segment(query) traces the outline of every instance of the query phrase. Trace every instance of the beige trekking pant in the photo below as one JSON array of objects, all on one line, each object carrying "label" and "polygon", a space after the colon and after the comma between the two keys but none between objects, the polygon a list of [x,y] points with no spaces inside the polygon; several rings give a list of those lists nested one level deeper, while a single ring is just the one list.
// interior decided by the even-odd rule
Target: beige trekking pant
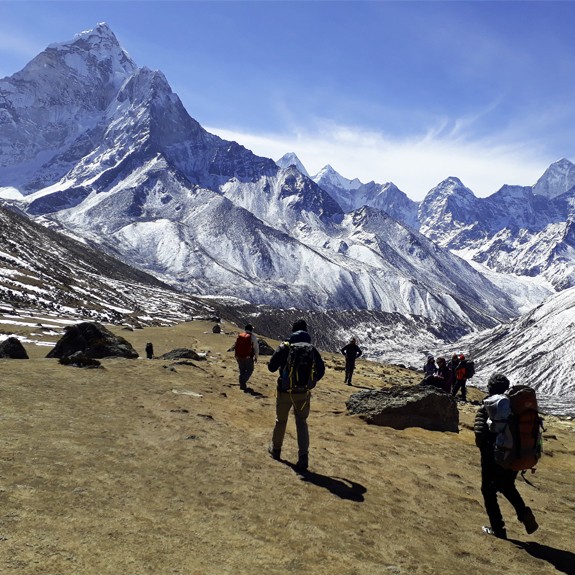
[{"label": "beige trekking pant", "polygon": [[307,421],[310,411],[310,406],[311,394],[309,391],[304,393],[295,393],[283,392],[277,389],[276,406],[276,420],[272,438],[272,445],[274,450],[281,450],[285,433],[290,410],[293,408],[295,418],[299,456],[307,455],[309,450],[309,435]]}]

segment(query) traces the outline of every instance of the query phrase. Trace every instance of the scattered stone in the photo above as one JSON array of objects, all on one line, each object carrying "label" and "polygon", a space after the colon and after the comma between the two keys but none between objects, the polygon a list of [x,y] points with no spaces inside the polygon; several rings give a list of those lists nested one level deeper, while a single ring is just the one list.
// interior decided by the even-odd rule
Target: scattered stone
[{"label": "scattered stone", "polygon": [[221,327],[219,324],[215,324],[212,329],[212,333],[216,334],[220,334],[221,332]]},{"label": "scattered stone", "polygon": [[122,357],[132,359],[138,358],[138,354],[127,340],[114,334],[102,325],[95,322],[84,322],[65,327],[64,334],[52,350],[48,353],[47,358],[58,358],[69,357],[79,351],[86,357],[99,359],[107,357]]},{"label": "scattered stone", "polygon": [[346,403],[346,407],[351,414],[357,414],[369,424],[391,427],[397,429],[404,429],[410,427],[418,427],[434,431],[443,431],[458,432],[459,420],[459,414],[456,401],[451,395],[432,387],[415,385],[411,387],[396,386],[386,390],[368,390],[353,394]]},{"label": "scattered stone", "polygon": [[0,358],[19,359],[29,359],[26,351],[21,342],[15,337],[9,337],[0,343]]}]

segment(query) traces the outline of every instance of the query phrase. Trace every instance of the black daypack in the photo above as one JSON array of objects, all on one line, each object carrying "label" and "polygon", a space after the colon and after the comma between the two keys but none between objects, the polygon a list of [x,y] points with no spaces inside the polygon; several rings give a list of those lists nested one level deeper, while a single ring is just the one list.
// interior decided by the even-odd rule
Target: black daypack
[{"label": "black daypack", "polygon": [[288,348],[288,354],[286,364],[282,367],[281,376],[280,387],[282,391],[291,392],[303,392],[315,387],[316,383],[315,355],[316,351],[312,344],[304,342],[292,343],[287,343],[283,344]]},{"label": "black daypack", "polygon": [[466,364],[465,368],[466,372],[465,377],[467,379],[469,379],[473,377],[475,373],[475,368],[474,361],[467,361]]}]

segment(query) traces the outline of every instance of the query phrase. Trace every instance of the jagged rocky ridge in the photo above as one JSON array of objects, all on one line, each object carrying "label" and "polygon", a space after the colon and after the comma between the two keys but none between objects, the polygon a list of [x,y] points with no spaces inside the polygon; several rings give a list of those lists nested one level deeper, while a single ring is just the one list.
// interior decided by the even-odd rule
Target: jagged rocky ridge
[{"label": "jagged rocky ridge", "polygon": [[[371,182],[367,184],[344,178],[328,166],[312,178],[346,209],[351,210],[364,205],[380,208],[397,220],[420,232],[440,245],[500,273],[542,278],[558,291],[575,285],[575,233],[573,228],[575,217],[575,165],[564,158],[550,166],[533,186],[504,185],[500,190],[486,198],[479,198],[456,177],[449,177],[428,192],[421,202],[412,201],[392,183],[382,185]],[[283,163],[290,161],[294,165],[301,162],[291,154]]]}]

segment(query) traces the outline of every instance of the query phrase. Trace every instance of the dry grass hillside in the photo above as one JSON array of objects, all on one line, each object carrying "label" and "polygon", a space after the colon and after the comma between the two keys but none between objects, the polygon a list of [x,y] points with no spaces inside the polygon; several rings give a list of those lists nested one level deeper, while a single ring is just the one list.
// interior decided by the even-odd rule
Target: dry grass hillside
[{"label": "dry grass hillside", "polygon": [[354,390],[419,381],[418,373],[359,360],[353,388],[343,385],[343,358],[326,353],[327,372],[312,398],[310,472],[300,476],[292,468],[297,452],[293,419],[289,423],[281,462],[272,461],[266,450],[273,428],[275,376],[269,373],[263,356],[251,381],[252,393],[240,393],[233,354],[228,352],[237,328],[224,323],[222,334],[211,334],[211,324],[195,321],[176,326],[130,331],[111,328],[130,341],[143,357],[145,342],[154,342],[156,356],[180,346],[209,352],[207,361],[180,364],[159,360],[104,359],[102,370],[65,367],[45,356],[49,348],[26,345],[31,360],[0,360],[0,572],[9,575],[134,575],[315,574],[319,575],[418,574],[575,574],[574,423],[548,417],[544,457],[536,474],[518,486],[542,526],[534,535],[527,536],[506,502],[501,502],[511,540],[503,541],[483,535],[480,528],[486,521],[480,495],[478,457],[471,427],[476,406],[461,406],[460,434],[374,427],[346,414],[345,401]]}]

